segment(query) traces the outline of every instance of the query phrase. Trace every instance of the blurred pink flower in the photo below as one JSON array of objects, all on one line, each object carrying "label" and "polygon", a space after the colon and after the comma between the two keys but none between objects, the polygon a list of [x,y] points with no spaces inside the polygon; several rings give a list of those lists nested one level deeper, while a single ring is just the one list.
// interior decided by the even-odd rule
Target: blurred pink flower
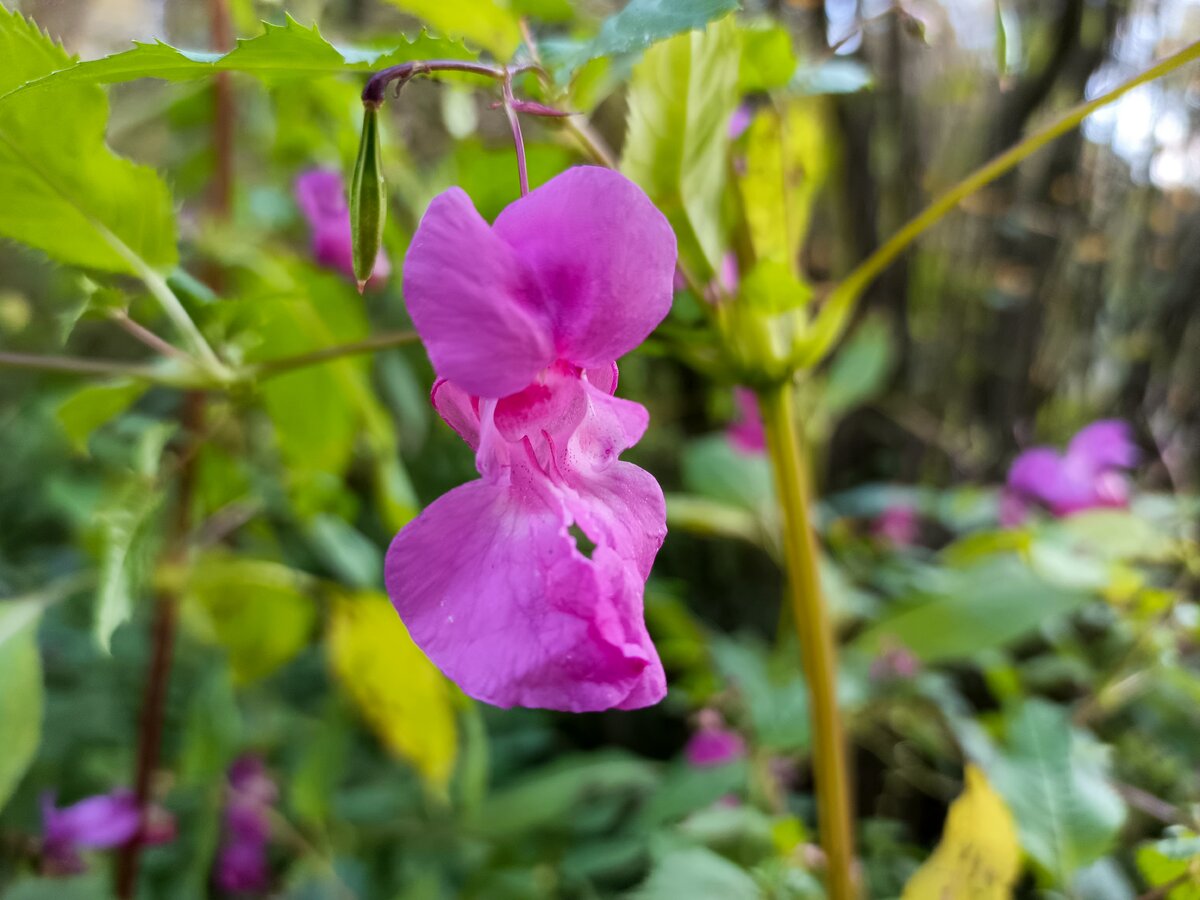
[{"label": "blurred pink flower", "polygon": [[[90,797],[64,808],[56,807],[53,793],[42,796],[43,834],[43,867],[47,874],[74,874],[84,871],[86,867],[78,852],[82,849],[108,849],[126,844],[138,834],[141,817],[134,792],[127,790],[120,790],[107,794]],[[168,842],[175,837],[174,820],[167,811],[155,808],[150,813],[140,839],[147,845]]]},{"label": "blurred pink flower", "polygon": [[676,256],[674,236],[665,218],[634,183],[609,169],[580,167],[568,170],[505,209],[490,228],[461,190],[454,188],[434,198],[413,239],[403,268],[407,307],[439,377],[430,397],[439,414],[474,449],[480,478],[444,494],[396,536],[386,556],[387,592],[415,642],[440,669],[469,695],[488,704],[582,711],[637,708],[659,702],[666,690],[664,670],[644,624],[643,586],[666,532],[665,502],[653,476],[617,457],[644,433],[649,415],[641,405],[616,398],[617,358],[640,344],[669,311]]},{"label": "blurred pink flower", "polygon": [[919,534],[919,516],[915,508],[907,504],[896,504],[886,508],[873,522],[872,531],[876,537],[896,547],[904,547],[914,545]]},{"label": "blurred pink flower", "polygon": [[699,714],[699,726],[688,741],[684,751],[686,760],[690,766],[697,768],[708,768],[727,764],[743,758],[745,754],[745,742],[741,735],[725,726],[722,718],[716,710],[706,709]]},{"label": "blurred pink flower", "polygon": [[766,452],[766,436],[756,396],[749,388],[737,386],[733,392],[737,416],[725,431],[729,440],[736,449],[747,454],[762,454]]},{"label": "blurred pink flower", "polygon": [[230,892],[264,892],[270,887],[270,871],[267,853],[270,831],[269,813],[277,798],[277,787],[268,774],[261,759],[247,755],[237,759],[227,771],[228,786],[223,817],[223,833],[215,864],[214,881],[220,889]]},{"label": "blurred pink flower", "polygon": [[[297,203],[309,225],[312,236],[311,250],[314,260],[321,266],[340,272],[351,281],[355,281],[351,221],[342,175],[334,170],[313,169],[304,172],[295,180],[294,193]],[[383,285],[390,274],[390,262],[381,248],[367,287],[377,288]]]},{"label": "blurred pink flower", "polygon": [[1005,493],[1001,499],[1001,522],[1007,525],[1018,524],[1024,517],[1026,504],[1041,503],[1055,516],[1062,517],[1087,509],[1126,506],[1129,498],[1129,481],[1123,471],[1136,465],[1140,455],[1127,424],[1117,420],[1102,420],[1085,427],[1072,438],[1064,454],[1045,446],[1024,451],[1015,459],[1009,471]]},{"label": "blurred pink flower", "polygon": [[728,136],[730,140],[735,140],[741,136],[749,127],[753,119],[753,111],[749,104],[745,103],[741,103],[735,110],[730,119],[728,125]]},{"label": "blurred pink flower", "polygon": [[871,663],[869,669],[869,677],[876,682],[912,678],[921,670],[920,659],[906,647],[893,640],[885,643]]}]

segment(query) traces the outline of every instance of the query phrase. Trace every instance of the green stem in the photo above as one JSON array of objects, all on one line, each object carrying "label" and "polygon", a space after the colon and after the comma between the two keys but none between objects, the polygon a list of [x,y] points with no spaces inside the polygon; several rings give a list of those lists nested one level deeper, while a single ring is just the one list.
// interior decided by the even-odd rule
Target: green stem
[{"label": "green stem", "polygon": [[97,375],[132,378],[173,387],[203,387],[208,385],[208,380],[189,376],[183,373],[176,375],[155,366],[65,356],[0,352],[0,368],[14,368],[82,375]]},{"label": "green stem", "polygon": [[418,341],[419,337],[414,331],[392,331],[372,336],[356,342],[331,346],[293,356],[262,361],[249,369],[249,377],[259,381],[312,365],[325,363],[349,356],[389,349]]},{"label": "green stem", "polygon": [[993,159],[939,196],[848,274],[828,297],[796,362],[796,368],[807,368],[819,361],[838,338],[849,320],[855,302],[869,284],[921,235],[955,208],[964,199],[1009,171],[1041,148],[1080,125],[1086,117],[1137,87],[1161,77],[1200,57],[1200,40],[1092,100],[1073,106],[1052,122]]},{"label": "green stem", "polygon": [[858,896],[855,878],[853,823],[846,750],[836,693],[837,655],[832,622],[821,590],[816,542],[809,519],[811,507],[805,461],[794,411],[795,401],[790,381],[760,391],[759,397],[777,495],[783,514],[783,546],[790,602],[809,694],[813,742],[813,766],[821,845],[825,855],[827,890],[830,900],[851,900]]}]

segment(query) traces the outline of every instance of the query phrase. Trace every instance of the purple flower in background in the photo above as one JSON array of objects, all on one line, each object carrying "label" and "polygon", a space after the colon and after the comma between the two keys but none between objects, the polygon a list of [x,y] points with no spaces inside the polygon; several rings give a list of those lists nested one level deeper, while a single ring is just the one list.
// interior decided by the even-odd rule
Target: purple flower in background
[{"label": "purple flower in background", "polygon": [[747,454],[761,454],[766,452],[766,436],[756,396],[752,390],[738,386],[733,391],[737,416],[734,422],[729,425],[726,431],[729,440],[736,449]]},{"label": "purple flower in background", "polygon": [[728,136],[730,140],[735,140],[741,136],[749,127],[753,119],[753,110],[748,103],[741,103],[735,110],[730,119],[727,127],[728,131]]},{"label": "purple flower in background", "polygon": [[1008,473],[1006,492],[1001,499],[1001,521],[1008,526],[1023,520],[1028,503],[1040,503],[1060,518],[1087,509],[1126,506],[1129,498],[1129,481],[1123,471],[1136,465],[1140,455],[1127,424],[1118,420],[1102,420],[1085,427],[1072,438],[1064,454],[1045,446],[1024,451],[1014,461]]},{"label": "purple flower in background", "polygon": [[266,771],[260,758],[253,756],[241,756],[228,769],[228,788],[224,816],[222,841],[216,858],[214,878],[218,887],[227,892],[263,892],[270,886],[270,872],[267,851],[270,834],[269,813],[277,798],[277,787]]},{"label": "purple flower in background", "polygon": [[700,725],[689,740],[685,748],[685,757],[689,765],[696,768],[707,768],[728,764],[744,757],[745,753],[745,742],[741,735],[726,727],[720,714],[714,710],[702,710],[698,717]]},{"label": "purple flower in background", "polygon": [[[350,215],[342,175],[334,170],[313,169],[303,173],[295,180],[294,193],[297,203],[309,225],[312,235],[311,251],[315,261],[322,266],[339,272],[354,282],[352,235]],[[381,248],[367,286],[380,287],[390,275],[390,262]]]},{"label": "purple flower in background", "polygon": [[[78,851],[85,849],[108,849],[126,844],[138,834],[141,817],[134,792],[120,789],[109,794],[90,797],[68,807],[57,808],[53,794],[42,796],[43,832],[43,867],[48,874],[74,874],[86,869]],[[175,832],[173,819],[164,810],[152,810],[141,838],[144,843],[155,844],[172,840]]]},{"label": "purple flower in background", "polygon": [[919,534],[919,517],[915,508],[907,504],[896,504],[886,508],[873,522],[872,531],[876,537],[896,547],[904,547],[914,545]]},{"label": "purple flower in background", "polygon": [[582,166],[567,171],[506,208],[490,228],[457,187],[434,198],[413,239],[403,268],[407,307],[439,377],[430,397],[439,414],[475,451],[480,478],[444,494],[396,536],[386,556],[388,593],[417,645],[470,696],[493,705],[542,707],[576,712],[649,706],[666,694],[664,670],[644,624],[643,587],[666,531],[664,497],[652,475],[617,458],[647,429],[648,413],[642,406],[616,397],[617,358],[639,345],[670,310],[676,241],[665,218],[633,182],[610,170]]}]

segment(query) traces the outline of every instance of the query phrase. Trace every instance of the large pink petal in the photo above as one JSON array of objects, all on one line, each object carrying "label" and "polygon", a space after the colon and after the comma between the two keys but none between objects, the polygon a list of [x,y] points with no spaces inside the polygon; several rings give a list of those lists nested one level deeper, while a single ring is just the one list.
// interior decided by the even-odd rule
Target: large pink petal
[{"label": "large pink petal", "polygon": [[572,520],[560,493],[531,465],[513,465],[508,471],[511,481],[487,479],[466,484],[441,497],[397,535],[388,551],[386,571],[387,590],[416,643],[442,671],[472,697],[501,707],[530,706],[581,712],[654,703],[666,692],[660,663],[646,632],[641,609],[642,579],[617,550],[598,546],[590,559],[578,550],[568,529]]},{"label": "large pink petal", "polygon": [[470,394],[497,399],[522,389],[556,357],[549,323],[542,312],[538,285],[517,252],[493,233],[462,190],[454,187],[433,199],[414,236],[404,263],[404,291],[408,310],[438,375],[451,381]]},{"label": "large pink petal", "polygon": [[669,312],[676,257],[676,239],[666,219],[639,187],[619,173],[598,167],[585,166],[569,169],[506,208],[495,221],[494,230],[536,274],[553,324],[557,354],[584,368],[606,364],[637,347]]}]

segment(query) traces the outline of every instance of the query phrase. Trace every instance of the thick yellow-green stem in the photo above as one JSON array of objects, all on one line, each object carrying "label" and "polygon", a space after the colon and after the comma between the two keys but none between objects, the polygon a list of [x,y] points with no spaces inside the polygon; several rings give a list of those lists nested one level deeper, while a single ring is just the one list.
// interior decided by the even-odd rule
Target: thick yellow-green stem
[{"label": "thick yellow-green stem", "polygon": [[826,889],[831,900],[853,900],[857,897],[852,806],[845,741],[836,695],[837,653],[831,618],[821,590],[816,542],[809,519],[811,506],[806,459],[803,454],[795,418],[793,389],[790,381],[758,392],[775,483],[775,490],[783,515],[783,543],[788,592],[810,697],[813,750],[813,766],[821,846],[826,858]]}]

